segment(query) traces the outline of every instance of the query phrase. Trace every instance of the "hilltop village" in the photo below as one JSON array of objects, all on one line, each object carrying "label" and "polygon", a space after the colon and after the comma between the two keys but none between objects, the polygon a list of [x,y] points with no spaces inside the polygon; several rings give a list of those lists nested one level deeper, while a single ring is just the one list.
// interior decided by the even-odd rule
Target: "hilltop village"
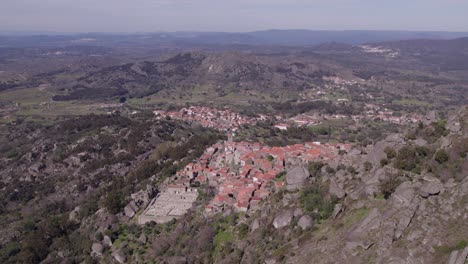
[{"label": "hilltop village", "polygon": [[[351,144],[322,144],[318,142],[312,142],[281,147],[268,147],[259,143],[241,142],[233,142],[232,136],[241,126],[254,124],[259,121],[269,120],[269,117],[263,115],[253,118],[244,116],[228,109],[220,110],[207,107],[192,107],[170,112],[157,110],[153,112],[159,119],[168,117],[227,132],[230,140],[210,146],[199,159],[189,164],[161,187],[161,191],[138,218],[138,222],[142,224],[152,221],[164,223],[184,215],[192,206],[198,196],[197,188],[201,186],[209,186],[215,189],[217,194],[205,207],[205,213],[215,213],[229,208],[239,211],[255,210],[260,202],[273,191],[284,186],[290,188],[292,183],[286,183],[286,172],[294,168],[307,166],[312,161],[335,159],[340,151],[346,152],[351,148]],[[356,121],[362,118],[378,118],[395,123],[411,123],[419,120],[418,116],[396,117],[392,112],[375,105],[367,104],[364,112],[358,116],[331,115],[323,116],[314,116],[302,114],[286,119],[280,116],[274,116],[274,127],[284,131],[293,126],[311,126],[320,124],[320,119],[341,119],[350,118]]]},{"label": "hilltop village", "polygon": [[245,212],[249,210],[254,210],[262,200],[266,197],[276,188],[280,188],[287,184],[289,189],[295,182],[285,182],[286,169],[297,167],[316,160],[327,160],[332,159],[338,155],[339,151],[348,151],[352,145],[344,144],[321,144],[317,142],[280,147],[267,147],[257,143],[225,141],[209,147],[197,161],[189,164],[175,175],[173,182],[167,184],[161,194],[152,201],[149,206],[138,219],[140,224],[152,221],[163,223],[183,215],[191,206],[197,196],[196,187],[203,185],[214,187],[217,191],[217,195],[205,206],[205,213],[214,213],[222,211],[227,208]]}]

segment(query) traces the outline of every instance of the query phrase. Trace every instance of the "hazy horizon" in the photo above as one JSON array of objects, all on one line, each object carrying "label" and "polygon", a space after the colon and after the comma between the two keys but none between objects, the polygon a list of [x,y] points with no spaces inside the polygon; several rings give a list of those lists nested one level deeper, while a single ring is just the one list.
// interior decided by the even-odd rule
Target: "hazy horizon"
[{"label": "hazy horizon", "polygon": [[322,32],[376,32],[385,33],[398,32],[405,33],[403,32],[414,33],[462,33],[460,34],[468,33],[468,31],[451,31],[429,30],[382,30],[376,29],[372,30],[358,29],[336,30],[330,29],[331,30],[324,29],[320,30],[316,29],[304,29],[296,28],[284,29],[280,29],[270,28],[272,29],[267,29],[247,31],[200,31],[202,30],[194,31],[187,30],[167,31],[135,31],[131,32],[107,31],[79,31],[75,32],[55,31],[22,31],[24,30],[14,31],[0,30],[0,34],[7,35],[26,35],[24,36],[38,34],[54,36],[52,35],[77,35],[98,34],[121,35],[155,34],[168,33],[220,33],[245,34],[258,32],[277,31],[299,31]]},{"label": "hazy horizon", "polygon": [[301,29],[319,31],[341,31],[345,30],[366,31],[418,31],[441,32],[468,32],[468,21],[465,17],[468,9],[468,2],[460,0],[415,0],[410,2],[401,0],[389,2],[370,0],[334,0],[330,1],[320,0],[293,0],[289,1],[275,0],[242,0],[234,2],[222,2],[211,0],[190,1],[186,0],[139,0],[131,2],[120,0],[102,0],[98,2],[87,0],[76,1],[62,0],[37,1],[33,0],[3,0],[0,6],[0,32],[39,32],[62,33],[144,33],[167,32],[247,32],[269,30]]}]

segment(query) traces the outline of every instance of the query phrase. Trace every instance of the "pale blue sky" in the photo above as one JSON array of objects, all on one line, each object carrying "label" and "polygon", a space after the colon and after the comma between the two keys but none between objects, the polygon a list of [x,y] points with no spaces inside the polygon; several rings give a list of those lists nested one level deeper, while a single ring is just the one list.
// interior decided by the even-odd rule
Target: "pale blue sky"
[{"label": "pale blue sky", "polygon": [[339,30],[359,29],[374,30],[413,30],[436,31],[468,31],[468,0],[231,0],[86,0],[0,0],[0,31],[45,31],[68,32],[140,32],[173,31],[250,31],[268,29],[294,29]]}]

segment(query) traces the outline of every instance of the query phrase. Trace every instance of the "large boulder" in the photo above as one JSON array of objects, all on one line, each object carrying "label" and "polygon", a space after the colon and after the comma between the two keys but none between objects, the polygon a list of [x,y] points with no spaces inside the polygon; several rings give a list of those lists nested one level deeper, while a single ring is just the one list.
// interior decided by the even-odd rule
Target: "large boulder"
[{"label": "large boulder", "polygon": [[282,228],[288,226],[291,222],[293,218],[293,211],[291,210],[286,210],[279,213],[278,213],[273,222],[273,226],[277,229]]},{"label": "large boulder", "polygon": [[298,222],[297,225],[303,229],[304,230],[311,228],[313,224],[313,220],[312,217],[308,216],[309,215],[305,215],[301,217]]},{"label": "large boulder", "polygon": [[382,141],[377,142],[369,151],[365,158],[365,160],[371,162],[375,168],[380,167],[380,161],[385,158],[387,158],[387,156],[385,152],[384,151],[387,146],[397,149],[401,146],[405,144],[405,140],[402,135],[398,134],[391,134],[388,136]]},{"label": "large boulder", "polygon": [[92,254],[97,256],[101,256],[103,252],[104,248],[102,244],[100,243],[93,243],[92,246]]},{"label": "large boulder", "polygon": [[147,243],[148,239],[145,234],[142,233],[139,237],[138,240],[140,243],[145,244]]},{"label": "large boulder", "polygon": [[69,220],[70,222],[79,223],[80,221],[80,206],[78,206],[74,208],[69,214]]},{"label": "large boulder", "polygon": [[125,215],[130,218],[132,218],[136,213],[139,209],[139,207],[136,203],[136,202],[132,200],[126,207],[125,205],[124,211]]},{"label": "large boulder", "polygon": [[252,223],[251,227],[251,231],[253,232],[257,230],[260,226],[260,223],[258,219],[255,219]]},{"label": "large boulder", "polygon": [[111,238],[109,236],[105,235],[103,238],[102,243],[108,247],[112,247],[113,243]]},{"label": "large boulder", "polygon": [[440,193],[441,192],[443,188],[443,184],[437,181],[431,181],[433,182],[428,182],[424,183],[420,189],[420,191],[419,193],[421,197],[426,198],[432,195],[436,195]]},{"label": "large boulder", "polygon": [[122,264],[126,262],[127,259],[125,255],[122,251],[118,250],[112,253],[112,255],[117,262]]},{"label": "large boulder", "polygon": [[468,247],[465,247],[463,251],[459,251],[457,250],[452,252],[450,255],[448,264],[465,264],[467,259],[468,259]]},{"label": "large boulder", "polygon": [[329,189],[329,193],[334,196],[340,199],[344,198],[346,194],[344,190],[335,182],[337,181],[332,180],[330,183]]},{"label": "large boulder", "polygon": [[302,209],[300,208],[296,208],[294,211],[294,217],[300,217],[304,214]]},{"label": "large boulder", "polygon": [[186,257],[180,256],[174,256],[167,258],[167,263],[170,264],[183,264],[188,263]]},{"label": "large boulder", "polygon": [[295,167],[287,172],[286,177],[287,189],[290,190],[296,190],[300,188],[305,182],[306,180],[310,175],[309,171],[306,168],[302,167]]},{"label": "large boulder", "polygon": [[133,218],[131,217],[135,216],[136,213],[134,209],[129,205],[127,205],[126,207],[125,205],[124,211],[125,215],[130,218]]}]

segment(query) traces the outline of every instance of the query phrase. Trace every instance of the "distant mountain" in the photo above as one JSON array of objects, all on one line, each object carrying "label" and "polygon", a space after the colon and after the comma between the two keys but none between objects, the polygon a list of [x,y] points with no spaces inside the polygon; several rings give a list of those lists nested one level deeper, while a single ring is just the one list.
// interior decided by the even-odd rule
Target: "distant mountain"
[{"label": "distant mountain", "polygon": [[439,71],[457,71],[461,70],[464,71],[468,70],[468,37],[449,40],[437,39],[420,39],[401,41],[384,42],[380,43],[370,44],[368,46],[379,48],[383,48],[395,54],[400,54],[399,58],[402,56],[415,58],[426,66],[431,67]]},{"label": "distant mountain", "polygon": [[448,40],[440,39],[419,39],[400,41],[385,42],[381,43],[371,44],[373,46],[381,46],[386,48],[395,49],[403,52],[414,53],[455,53],[468,52],[468,37],[463,37],[465,38],[460,38]]},{"label": "distant mountain", "polygon": [[36,35],[0,34],[0,47],[67,45],[75,43],[81,40],[87,40],[94,45],[113,46],[157,45],[162,46],[167,45],[172,46],[227,45],[273,46],[311,46],[333,42],[356,45],[367,43],[372,43],[413,39],[451,39],[463,37],[468,37],[468,32],[428,32],[406,31],[324,31],[302,30],[268,30],[264,31],[259,31],[243,33],[209,32],[170,32],[138,34],[107,34],[101,33],[66,35],[47,35],[49,34]]}]

